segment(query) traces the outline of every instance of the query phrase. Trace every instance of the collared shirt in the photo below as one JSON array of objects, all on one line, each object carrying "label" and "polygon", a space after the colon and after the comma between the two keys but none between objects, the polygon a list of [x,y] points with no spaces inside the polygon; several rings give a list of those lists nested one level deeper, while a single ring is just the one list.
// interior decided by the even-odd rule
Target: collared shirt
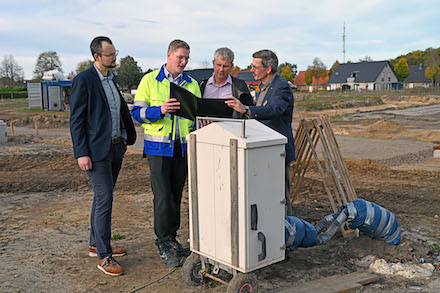
[{"label": "collared shirt", "polygon": [[[172,83],[179,85],[182,80],[182,74],[179,74],[175,79],[172,75],[166,68],[166,64],[164,67],[163,65],[165,75],[168,80]],[[179,123],[179,119],[181,119],[180,117],[176,115],[176,140],[180,138]]]},{"label": "collared shirt", "polygon": [[212,75],[208,80],[204,91],[203,98],[210,99],[220,99],[232,96],[232,79],[230,75],[229,74],[226,80],[222,85],[218,85],[216,84],[214,75]]},{"label": "collared shirt", "polygon": [[270,85],[273,81],[275,77],[276,73],[275,73],[265,82],[260,83],[259,88],[260,88],[260,92],[258,96],[256,106],[261,106],[262,104],[268,89]]},{"label": "collared shirt", "polygon": [[122,137],[120,126],[120,111],[121,103],[117,87],[113,81],[113,77],[114,77],[113,73],[109,69],[108,75],[104,76],[95,65],[94,65],[102,84],[108,103],[111,115],[112,125],[112,137]]}]

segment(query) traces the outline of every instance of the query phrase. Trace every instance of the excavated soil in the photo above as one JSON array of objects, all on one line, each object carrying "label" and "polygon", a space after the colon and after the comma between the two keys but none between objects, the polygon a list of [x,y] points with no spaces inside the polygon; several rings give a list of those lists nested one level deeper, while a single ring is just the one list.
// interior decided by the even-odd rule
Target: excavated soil
[{"label": "excavated soil", "polygon": [[[126,247],[128,255],[118,259],[126,272],[120,277],[108,277],[96,268],[97,260],[87,255],[90,211],[93,192],[86,174],[79,169],[72,153],[67,127],[63,123],[62,128],[68,134],[63,137],[36,137],[30,134],[11,137],[9,142],[0,146],[0,260],[2,271],[0,275],[0,292],[127,292],[145,286],[137,292],[225,292],[226,286],[218,282],[210,282],[198,287],[192,287],[183,281],[180,268],[173,272],[161,264],[154,242],[152,196],[149,184],[149,170],[139,148],[132,148],[127,152],[115,191],[112,226],[113,234],[119,233],[123,239],[113,241],[113,246]],[[391,246],[362,234],[357,238],[345,238],[338,232],[326,245],[309,248],[300,248],[290,253],[287,260],[254,272],[262,292],[285,288],[293,289],[300,283],[337,274],[346,274],[367,269],[374,260],[383,258],[386,262],[416,265],[429,262],[439,269],[440,219],[440,160],[417,155],[403,154],[397,163],[380,162],[368,157],[351,156],[346,151],[345,160],[358,197],[379,204],[394,213],[403,231],[401,245]],[[398,119],[371,119],[367,117],[359,120],[355,118],[332,121],[336,133],[344,132],[363,143],[371,136],[377,139],[387,135],[407,139],[409,143],[417,140],[417,136],[426,137],[426,132],[439,130],[419,129],[419,133],[407,137],[408,123],[402,125]],[[307,173],[302,187],[293,204],[294,215],[314,224],[332,211],[316,167],[313,163]],[[438,292],[440,287],[439,273],[435,270],[430,277],[410,279],[405,277],[381,275],[378,282],[365,286],[358,292]],[[188,194],[186,189],[182,206],[182,226],[180,230],[180,241],[185,242],[188,237]],[[231,276],[221,272],[221,277],[227,280]],[[427,161],[433,168],[424,168]],[[165,278],[157,280],[169,272]]]}]

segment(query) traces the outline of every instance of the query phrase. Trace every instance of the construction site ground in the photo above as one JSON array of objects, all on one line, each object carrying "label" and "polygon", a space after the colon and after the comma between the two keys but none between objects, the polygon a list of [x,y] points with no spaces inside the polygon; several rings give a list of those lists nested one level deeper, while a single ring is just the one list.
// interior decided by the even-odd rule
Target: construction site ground
[{"label": "construction site ground", "polygon": [[[65,112],[58,115],[38,113],[38,136],[35,136],[34,124],[24,114],[5,109],[0,111],[0,120],[15,121],[13,137],[8,123],[9,142],[0,145],[0,292],[129,292],[146,284],[150,284],[137,292],[225,292],[226,286],[218,282],[210,282],[198,287],[191,287],[182,280],[180,268],[160,280],[169,270],[162,265],[154,241],[152,195],[146,159],[142,158],[142,130],[138,125],[138,142],[127,151],[114,194],[112,233],[121,235],[122,239],[113,241],[113,245],[127,249],[127,255],[118,259],[126,272],[120,277],[107,276],[97,269],[97,259],[88,256],[89,222],[93,193],[91,185],[85,173],[79,169],[73,155],[68,126],[68,116]],[[403,232],[400,246],[391,246],[361,233],[358,238],[345,238],[339,232],[325,245],[308,248],[299,248],[289,253],[289,259],[254,272],[262,292],[291,288],[291,293],[302,283],[339,274],[343,275],[369,269],[370,264],[382,258],[389,264],[401,264],[411,266],[407,274],[386,275],[378,272],[379,280],[356,290],[363,292],[440,292],[439,258],[440,252],[440,159],[433,158],[433,146],[440,143],[440,105],[437,100],[426,103],[423,99],[403,100],[392,99],[378,106],[307,112],[294,111],[294,127],[302,119],[326,114],[332,118],[332,125],[358,197],[379,204],[395,214]],[[314,224],[332,211],[319,174],[313,162],[306,174],[304,184],[292,205],[296,216]],[[186,187],[182,205],[182,224],[179,233],[180,241],[185,243],[188,238],[188,195]],[[418,274],[421,267],[427,263],[434,265],[429,274]],[[229,275],[222,272],[221,277],[227,280]]]}]

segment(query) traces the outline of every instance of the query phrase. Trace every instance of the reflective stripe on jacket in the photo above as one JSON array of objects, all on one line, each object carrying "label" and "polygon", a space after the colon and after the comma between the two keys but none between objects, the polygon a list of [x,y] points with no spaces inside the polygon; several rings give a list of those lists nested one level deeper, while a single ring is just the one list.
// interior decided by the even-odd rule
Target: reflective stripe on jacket
[{"label": "reflective stripe on jacket", "polygon": [[[172,157],[174,152],[174,141],[176,137],[176,123],[179,122],[179,134],[182,147],[182,156],[186,153],[187,146],[185,137],[194,129],[194,123],[190,120],[182,118],[177,119],[177,117],[169,113],[162,115],[160,109],[161,105],[170,98],[170,81],[166,78],[163,65],[161,69],[146,74],[142,79],[137,90],[134,102],[134,106],[131,112],[134,119],[141,123],[144,130],[144,148],[143,153],[151,155]],[[200,98],[201,96],[200,90],[197,82],[187,74],[182,73],[182,81],[179,85],[185,88]]]}]

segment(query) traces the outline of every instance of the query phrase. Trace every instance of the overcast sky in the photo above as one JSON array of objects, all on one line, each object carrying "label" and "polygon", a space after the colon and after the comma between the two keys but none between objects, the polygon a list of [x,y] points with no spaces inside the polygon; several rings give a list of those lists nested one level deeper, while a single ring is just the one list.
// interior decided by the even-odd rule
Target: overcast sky
[{"label": "overcast sky", "polygon": [[329,69],[336,59],[342,63],[342,37],[344,20],[346,24],[346,59],[355,62],[368,55],[375,61],[389,59],[412,51],[440,47],[439,22],[440,9],[437,1],[427,0],[421,2],[404,0],[373,0],[359,1],[331,0],[304,1],[290,0],[253,1],[227,0],[222,1],[196,0],[175,1],[171,0],[103,0],[0,0],[0,57],[11,54],[24,70],[26,79],[31,79],[38,55],[45,51],[56,51],[61,59],[65,75],[74,70],[78,62],[91,58],[89,45],[94,36],[105,35],[111,38],[120,53],[118,57],[132,56],[144,70],[157,68],[166,62],[166,52],[169,42],[174,39],[183,39],[191,46],[191,59],[186,69],[199,68],[208,61],[211,65],[213,50],[227,45],[236,55],[234,64],[246,68],[252,61],[251,54],[261,49],[272,49],[277,55],[280,62],[290,62],[298,65],[298,70],[305,70],[315,57],[319,57]]}]

